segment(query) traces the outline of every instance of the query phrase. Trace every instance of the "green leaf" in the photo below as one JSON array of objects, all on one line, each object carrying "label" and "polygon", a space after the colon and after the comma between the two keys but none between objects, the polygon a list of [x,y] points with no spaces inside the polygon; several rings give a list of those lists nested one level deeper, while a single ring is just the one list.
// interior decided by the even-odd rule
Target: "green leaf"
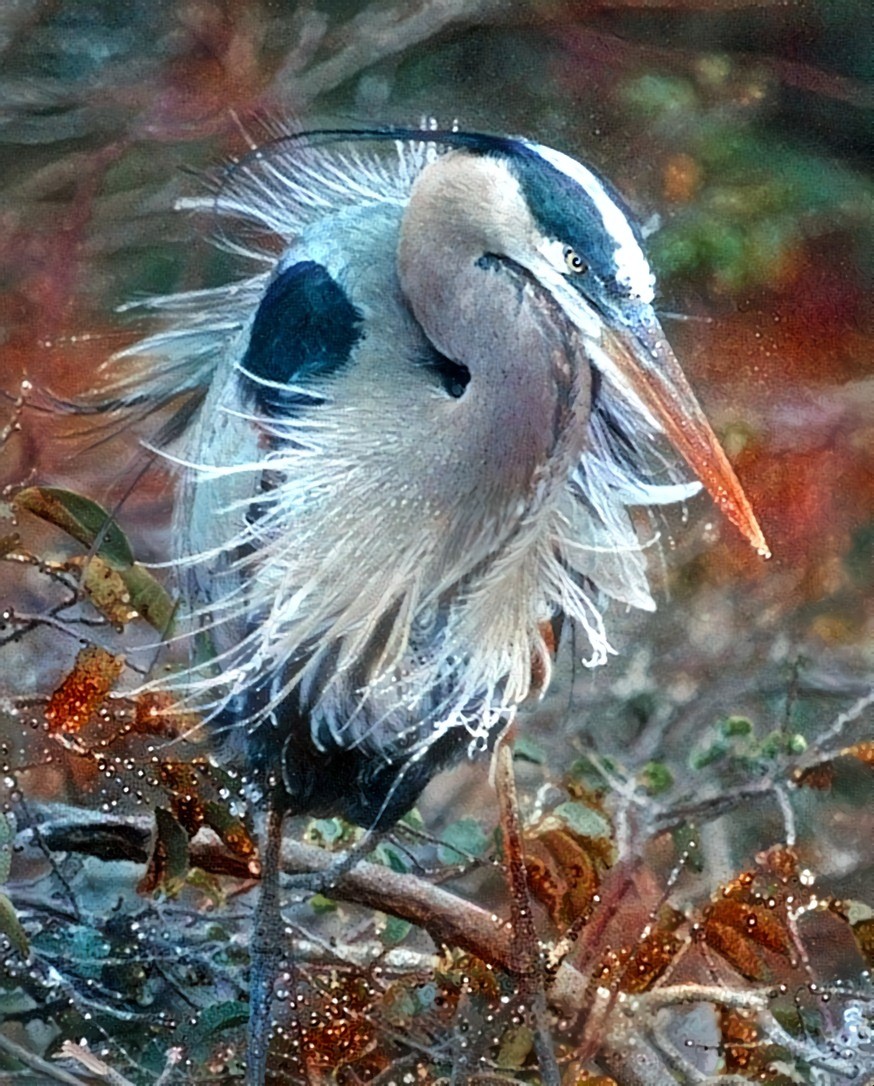
[{"label": "green leaf", "polygon": [[442,840],[438,850],[438,857],[442,863],[451,864],[462,863],[485,852],[488,844],[488,838],[479,822],[472,818],[462,818],[446,827],[442,835]]},{"label": "green leaf", "polygon": [[699,771],[723,759],[731,749],[729,743],[723,739],[715,740],[710,746],[701,750],[691,752],[689,759],[689,765],[692,770]]},{"label": "green leaf", "polygon": [[674,829],[671,834],[677,854],[684,857],[684,863],[691,870],[699,873],[704,870],[704,859],[699,840],[699,831],[697,826],[687,823]]},{"label": "green leaf", "polygon": [[208,1036],[212,1036],[225,1030],[238,1028],[246,1024],[248,1020],[248,1004],[244,1002],[235,1000],[226,1000],[206,1007],[200,1012],[198,1023],[199,1031]]},{"label": "green leaf", "polygon": [[496,1062],[501,1071],[521,1070],[532,1050],[534,1041],[534,1034],[530,1027],[525,1024],[509,1028],[503,1036]]},{"label": "green leaf", "polygon": [[131,605],[150,625],[162,634],[166,634],[171,626],[176,606],[172,598],[151,573],[139,564],[134,564],[131,568],[119,571],[129,593]]},{"label": "green leaf", "polygon": [[663,762],[651,761],[644,766],[640,774],[641,783],[651,795],[659,795],[669,790],[675,781],[670,770]]},{"label": "green leaf", "polygon": [[117,569],[129,567],[134,564],[134,555],[126,536],[108,512],[96,502],[68,490],[52,487],[30,487],[18,492],[14,500],[16,507],[25,509],[44,520],[59,527]]},{"label": "green leaf", "polygon": [[394,946],[402,942],[411,930],[413,925],[410,922],[395,916],[386,916],[385,923],[380,932],[380,938],[384,945],[389,946]]},{"label": "green leaf", "polygon": [[28,939],[21,925],[11,901],[5,894],[0,893],[0,935],[4,935],[9,941],[13,948],[21,958],[26,960],[30,954]]},{"label": "green leaf", "polygon": [[753,731],[753,724],[748,718],[737,716],[731,716],[720,722],[720,731],[725,738],[744,737],[751,735]]},{"label": "green leaf", "polygon": [[786,749],[788,754],[794,756],[805,753],[808,748],[808,744],[806,739],[802,734],[794,733],[787,737],[786,742]]},{"label": "green leaf", "polygon": [[416,831],[421,831],[425,829],[425,823],[417,807],[413,808],[400,820],[401,824],[406,826]]},{"label": "green leaf", "polygon": [[551,812],[554,816],[562,821],[575,833],[580,836],[596,838],[611,838],[612,830],[607,818],[586,804],[570,801],[561,804]]},{"label": "green leaf", "polygon": [[25,510],[62,529],[99,557],[120,574],[129,595],[131,606],[151,625],[162,634],[168,632],[176,606],[171,597],[149,571],[135,562],[134,553],[125,534],[110,514],[96,502],[67,490],[53,487],[30,487],[19,491],[14,500],[17,508]]},{"label": "green leaf", "polygon": [[373,852],[373,858],[375,862],[380,863],[397,873],[404,874],[409,872],[410,868],[409,864],[401,854],[387,843],[383,842],[376,847]]},{"label": "green leaf", "polygon": [[341,842],[346,832],[346,825],[341,819],[333,817],[313,819],[309,824],[307,831],[308,838],[312,840],[321,847],[331,848]]},{"label": "green leaf", "polygon": [[171,897],[180,891],[189,873],[189,837],[185,829],[169,810],[157,806],[155,810],[156,828],[156,837],[153,851],[146,874],[137,889],[142,893],[153,893],[159,890]]},{"label": "green leaf", "polygon": [[515,760],[526,761],[538,765],[544,765],[546,762],[546,756],[541,746],[529,736],[524,734],[520,734],[515,738],[513,746],[513,756]]},{"label": "green leaf", "polygon": [[12,848],[15,827],[11,815],[0,814],[0,884],[5,883],[8,878],[11,866]]}]

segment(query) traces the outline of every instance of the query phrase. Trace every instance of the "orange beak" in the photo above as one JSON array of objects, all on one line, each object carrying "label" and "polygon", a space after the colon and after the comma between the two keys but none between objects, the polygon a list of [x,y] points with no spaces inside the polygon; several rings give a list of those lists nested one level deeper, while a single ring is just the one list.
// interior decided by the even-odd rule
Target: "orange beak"
[{"label": "orange beak", "polygon": [[604,322],[601,329],[602,348],[615,367],[615,371],[627,391],[637,398],[659,425],[702,482],[718,506],[735,525],[762,557],[770,557],[771,552],[741,485],[718,440],[702,410],[654,314],[649,310],[635,326],[617,327]]}]

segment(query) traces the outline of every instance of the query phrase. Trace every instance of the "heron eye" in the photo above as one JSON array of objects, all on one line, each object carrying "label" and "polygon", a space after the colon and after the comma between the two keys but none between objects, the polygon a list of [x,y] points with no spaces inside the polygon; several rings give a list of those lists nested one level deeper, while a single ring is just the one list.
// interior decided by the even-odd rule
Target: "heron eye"
[{"label": "heron eye", "polygon": [[588,266],[576,252],[572,247],[568,246],[564,250],[564,257],[566,266],[569,272],[576,274],[580,274],[584,273],[588,270]]}]

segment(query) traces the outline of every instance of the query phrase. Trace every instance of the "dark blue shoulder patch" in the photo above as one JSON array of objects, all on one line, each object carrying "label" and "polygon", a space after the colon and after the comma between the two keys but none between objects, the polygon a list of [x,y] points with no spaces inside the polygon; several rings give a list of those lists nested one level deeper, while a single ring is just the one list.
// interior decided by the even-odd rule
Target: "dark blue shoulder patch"
[{"label": "dark blue shoulder patch", "polygon": [[[322,264],[311,261],[301,261],[282,271],[268,286],[257,310],[246,352],[241,363],[241,379],[245,395],[267,414],[285,413],[297,406],[323,399],[312,379],[331,374],[347,363],[354,347],[363,334],[363,316]],[[312,387],[312,393],[299,391],[302,385]]]}]

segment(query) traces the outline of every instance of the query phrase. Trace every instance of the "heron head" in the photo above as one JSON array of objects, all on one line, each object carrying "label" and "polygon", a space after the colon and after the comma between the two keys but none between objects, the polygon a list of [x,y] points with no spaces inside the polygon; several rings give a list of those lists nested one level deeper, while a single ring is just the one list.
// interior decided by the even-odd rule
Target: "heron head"
[{"label": "heron head", "polygon": [[[655,278],[644,252],[641,234],[626,206],[603,178],[566,154],[524,139],[463,136],[422,171],[414,186],[401,231],[399,261],[401,280],[414,305],[419,297],[432,312],[441,307],[455,286],[452,278],[469,277],[470,269],[487,260],[491,270],[503,263],[523,272],[556,302],[583,337],[589,364],[670,439],[724,512],[762,555],[770,554],[765,539],[740,484],[676,359],[654,310]],[[458,320],[458,304],[442,306]],[[457,323],[445,341],[463,334]]]}]

